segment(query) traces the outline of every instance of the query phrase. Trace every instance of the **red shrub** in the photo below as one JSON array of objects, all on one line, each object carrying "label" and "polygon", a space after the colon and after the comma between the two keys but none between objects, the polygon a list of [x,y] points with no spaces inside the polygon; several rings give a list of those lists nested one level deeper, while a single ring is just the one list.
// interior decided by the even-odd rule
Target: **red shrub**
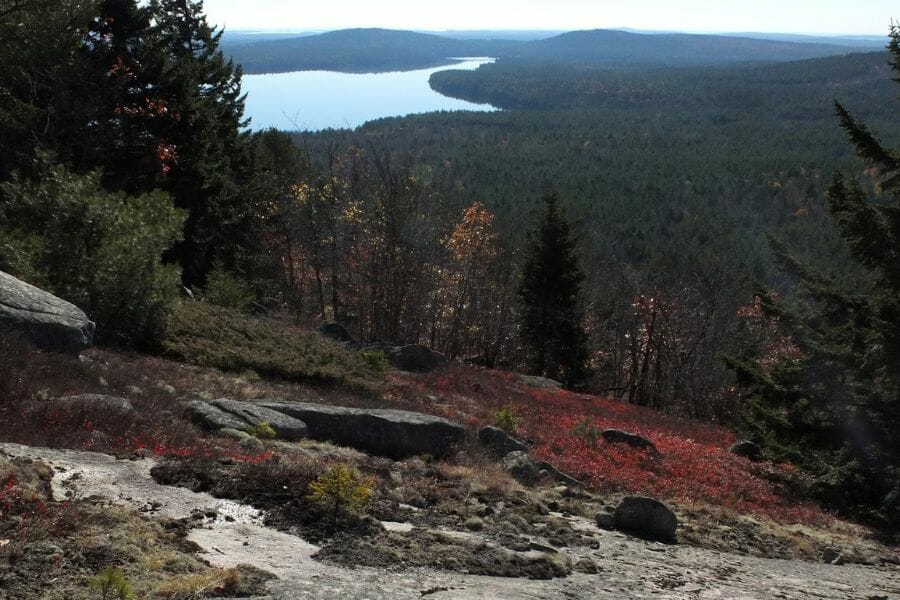
[{"label": "red shrub", "polygon": [[[418,408],[472,425],[491,424],[497,409],[509,403],[524,420],[520,431],[524,437],[534,442],[532,453],[537,459],[546,460],[581,479],[594,489],[646,494],[683,503],[707,503],[771,517],[784,522],[822,522],[830,519],[828,515],[814,505],[798,503],[780,482],[788,479],[793,468],[787,465],[755,464],[729,453],[727,449],[736,439],[725,427],[674,418],[655,411],[602,397],[579,394],[557,389],[527,387],[513,374],[452,365],[436,374],[421,376],[393,375],[394,399],[414,402]],[[579,424],[582,431],[616,428],[643,436],[653,441],[659,451],[659,455],[572,432]],[[422,401],[435,393],[441,395],[437,402]]]}]

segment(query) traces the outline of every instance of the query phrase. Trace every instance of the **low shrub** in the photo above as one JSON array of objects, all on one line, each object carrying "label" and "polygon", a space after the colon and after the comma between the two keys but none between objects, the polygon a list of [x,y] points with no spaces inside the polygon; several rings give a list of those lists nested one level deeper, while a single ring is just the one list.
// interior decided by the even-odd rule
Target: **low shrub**
[{"label": "low shrub", "polygon": [[380,389],[382,378],[376,375],[360,355],[317,334],[271,319],[257,318],[226,308],[193,301],[183,301],[174,308],[167,323],[163,345],[166,354],[193,364],[240,372],[250,369],[261,375],[280,378],[290,381],[307,381],[317,383],[330,383],[373,392]]},{"label": "low shrub", "polygon": [[136,596],[131,585],[127,580],[125,576],[120,570],[113,567],[106,567],[96,576],[89,581],[89,587],[99,593],[101,600],[135,600]]},{"label": "low shrub", "polygon": [[259,439],[273,439],[277,438],[277,432],[268,421],[260,421],[260,422],[248,429],[247,433]]},{"label": "low shrub", "polygon": [[379,350],[368,350],[360,352],[360,355],[370,370],[378,375],[383,376],[389,372],[390,368],[390,364],[387,357],[383,351]]},{"label": "low shrub", "polygon": [[248,284],[234,273],[226,269],[220,262],[216,261],[207,276],[206,285],[202,292],[198,292],[204,301],[211,304],[239,311],[246,311],[255,299],[255,295]]},{"label": "low shrub", "polygon": [[308,485],[308,498],[328,511],[333,526],[337,524],[338,519],[342,514],[359,512],[367,509],[371,501],[374,491],[374,483],[369,479],[364,478],[358,470],[341,463],[338,463],[328,469]]},{"label": "low shrub", "polygon": [[496,426],[511,435],[516,433],[517,429],[520,427],[522,420],[514,406],[508,403],[497,411],[494,418]]}]

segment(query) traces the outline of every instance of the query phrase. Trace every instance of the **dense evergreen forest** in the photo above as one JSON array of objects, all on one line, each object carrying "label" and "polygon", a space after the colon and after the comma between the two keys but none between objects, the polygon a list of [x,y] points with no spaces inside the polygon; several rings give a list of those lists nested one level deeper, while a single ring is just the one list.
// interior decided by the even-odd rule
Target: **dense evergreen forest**
[{"label": "dense evergreen forest", "polygon": [[[889,204],[882,165],[897,158],[864,135],[845,111],[839,121],[866,153],[847,143],[832,103],[837,100],[892,148],[900,138],[895,112],[898,31],[893,28],[890,52],[852,54],[821,46],[703,36],[652,36],[651,47],[622,32],[582,32],[529,42],[502,41],[506,58],[473,72],[443,72],[432,78],[434,88],[455,96],[493,103],[507,110],[491,113],[440,113],[379,120],[354,130],[296,133],[248,131],[241,90],[242,69],[222,54],[221,33],[206,22],[202,3],[179,0],[19,0],[0,3],[0,267],[79,304],[97,321],[100,342],[156,349],[170,308],[183,289],[206,301],[311,325],[336,319],[363,342],[425,343],[455,359],[564,377],[568,384],[685,416],[729,422],[763,441],[773,414],[764,410],[751,428],[743,400],[758,381],[751,366],[797,359],[773,307],[796,302],[805,289],[782,264],[803,265],[843,288],[891,296],[877,269],[863,268],[833,207],[835,170],[858,182],[853,196]],[[525,322],[530,306],[523,304],[523,273],[539,251],[535,237],[548,230],[565,232],[565,267],[573,273],[566,319],[583,321],[572,329],[583,364],[562,368],[534,358],[543,346]],[[839,505],[832,494],[876,475],[839,463],[852,475],[834,480],[832,456],[846,447],[838,442],[827,445],[811,472],[832,482],[823,493],[836,507],[864,514],[867,504]],[[325,57],[350,65],[361,50],[339,32]],[[426,37],[418,39],[426,62],[467,41]],[[402,52],[394,36],[374,30],[390,53],[370,52],[381,62]],[[896,380],[886,376],[876,401],[893,407]],[[784,395],[753,390],[763,403],[784,402]],[[868,369],[892,372],[884,353]],[[538,211],[540,197],[553,198],[553,211]],[[802,393],[806,407],[818,392]],[[876,503],[891,495],[880,486]],[[782,444],[783,458],[798,450]],[[833,402],[820,411],[834,417]]]}]

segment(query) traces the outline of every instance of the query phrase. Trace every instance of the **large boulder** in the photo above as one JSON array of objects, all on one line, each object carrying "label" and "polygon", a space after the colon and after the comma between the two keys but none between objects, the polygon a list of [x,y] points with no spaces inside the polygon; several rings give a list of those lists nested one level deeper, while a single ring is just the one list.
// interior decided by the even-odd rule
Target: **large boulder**
[{"label": "large boulder", "polygon": [[351,447],[367,453],[398,459],[416,455],[444,456],[456,445],[464,440],[466,431],[463,426],[443,418],[414,412],[390,409],[362,409],[297,402],[263,402],[260,406],[294,417],[306,423],[311,438]]},{"label": "large boulder", "polygon": [[624,498],[614,511],[613,518],[616,529],[634,534],[645,539],[672,542],[676,541],[677,518],[673,512],[661,502],[649,497],[632,496]]},{"label": "large boulder", "polygon": [[319,332],[324,336],[336,341],[355,345],[356,341],[343,325],[341,323],[334,321],[330,321],[319,326]]},{"label": "large boulder", "polygon": [[186,416],[195,423],[210,431],[234,430],[245,432],[249,431],[262,422],[267,422],[276,433],[278,438],[288,441],[296,441],[307,437],[307,429],[306,424],[297,419],[276,411],[251,403],[222,398],[211,402],[195,401],[189,403],[186,409]]},{"label": "large boulder", "polygon": [[730,453],[746,458],[751,461],[756,462],[762,461],[764,457],[762,448],[757,444],[748,440],[742,440],[732,445],[729,449]]},{"label": "large boulder", "polygon": [[519,377],[522,382],[532,387],[547,389],[560,389],[564,386],[561,382],[545,377],[535,376],[520,374]]},{"label": "large boulder", "polygon": [[185,409],[185,416],[194,423],[207,430],[212,431],[217,431],[225,429],[229,429],[241,431],[247,431],[253,426],[242,418],[221,409],[207,402],[198,400],[189,403]]},{"label": "large boulder", "polygon": [[296,441],[308,437],[308,426],[301,420],[271,409],[251,403],[224,398],[211,401],[213,406],[244,420],[252,427],[266,421],[276,433],[278,438],[287,441]]},{"label": "large boulder", "polygon": [[605,441],[609,443],[623,443],[637,449],[647,449],[654,453],[658,452],[652,441],[639,435],[616,429],[606,429],[601,434]]},{"label": "large boulder", "polygon": [[83,311],[74,305],[49,293],[22,281],[0,270],[0,331],[6,330],[19,331],[34,345],[45,350],[76,353],[92,344],[96,325],[89,320]]},{"label": "large boulder", "polygon": [[516,480],[524,485],[531,486],[537,483],[541,477],[541,473],[539,468],[535,462],[527,453],[520,451],[513,451],[504,456],[501,463],[504,470],[512,476]]},{"label": "large boulder", "polygon": [[388,359],[391,364],[398,369],[405,371],[416,372],[429,372],[443,365],[447,362],[446,357],[439,353],[423,345],[417,344],[402,346],[390,347],[386,353]]},{"label": "large boulder", "polygon": [[501,429],[491,426],[485,426],[480,429],[477,437],[479,446],[488,454],[497,458],[502,457],[514,451],[527,452],[528,448],[524,443],[514,438]]}]

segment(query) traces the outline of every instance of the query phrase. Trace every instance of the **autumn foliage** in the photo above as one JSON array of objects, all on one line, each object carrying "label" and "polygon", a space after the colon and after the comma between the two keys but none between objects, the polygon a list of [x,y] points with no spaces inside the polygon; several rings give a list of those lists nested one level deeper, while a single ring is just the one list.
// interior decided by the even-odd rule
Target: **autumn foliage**
[{"label": "autumn foliage", "polygon": [[[395,376],[395,392],[398,398],[413,398],[409,391],[418,389],[440,397],[430,406],[419,402],[417,407],[459,420],[472,426],[492,424],[497,411],[505,406],[512,407],[522,420],[517,434],[533,443],[531,452],[535,459],[548,461],[585,482],[589,488],[602,492],[621,492],[647,494],[661,499],[694,505],[717,505],[786,522],[824,522],[830,517],[816,506],[797,502],[789,487],[797,474],[790,465],[765,463],[755,464],[729,453],[727,448],[737,440],[725,427],[677,419],[652,410],[600,396],[580,394],[553,388],[535,388],[524,385],[515,374],[453,366],[438,374],[415,378],[403,375]],[[636,450],[626,445],[606,443],[598,433],[606,428],[617,428],[651,439],[660,453]]]}]

